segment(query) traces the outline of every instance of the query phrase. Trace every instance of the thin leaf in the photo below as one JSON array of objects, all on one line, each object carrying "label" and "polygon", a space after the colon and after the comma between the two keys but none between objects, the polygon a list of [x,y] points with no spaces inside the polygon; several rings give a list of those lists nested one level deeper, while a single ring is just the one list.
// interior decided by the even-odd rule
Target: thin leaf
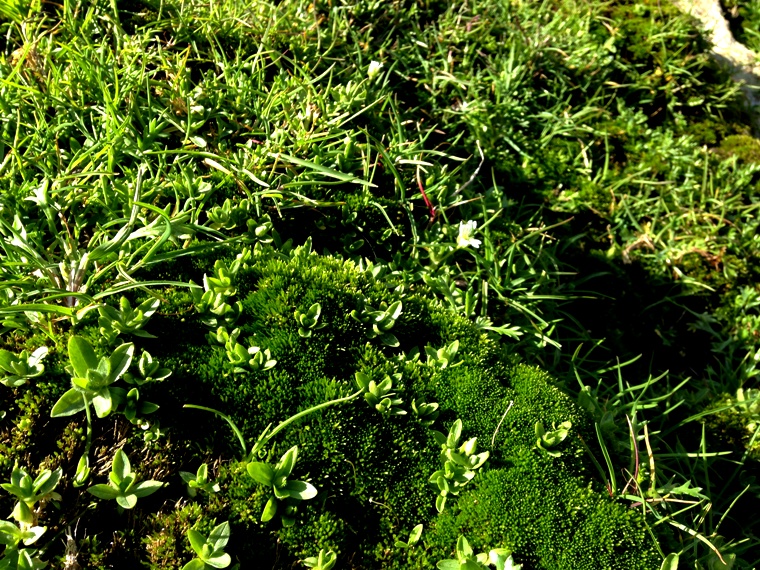
[{"label": "thin leaf", "polygon": [[281,159],[296,165],[305,167],[329,177],[337,179],[346,182],[354,183],[376,188],[376,185],[347,174],[339,172],[331,168],[282,153],[269,153],[269,157]]},{"label": "thin leaf", "polygon": [[182,407],[187,408],[198,409],[214,413],[223,419],[229,424],[239,441],[243,451],[243,456],[247,456],[247,450],[243,434],[234,422],[230,417],[214,409],[202,406],[190,404],[186,404]]}]

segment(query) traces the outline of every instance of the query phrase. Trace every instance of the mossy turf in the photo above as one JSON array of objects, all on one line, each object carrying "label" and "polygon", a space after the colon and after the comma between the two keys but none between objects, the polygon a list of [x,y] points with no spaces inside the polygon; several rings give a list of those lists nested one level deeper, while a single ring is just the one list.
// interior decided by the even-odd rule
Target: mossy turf
[{"label": "mossy turf", "polygon": [[[450,555],[459,534],[466,534],[478,548],[510,547],[527,568],[564,569],[572,559],[576,568],[648,569],[657,567],[658,554],[639,513],[611,500],[581,442],[594,442],[593,421],[539,369],[522,364],[475,325],[449,311],[432,298],[425,286],[405,286],[392,276],[376,277],[371,268],[299,248],[287,253],[259,246],[251,259],[238,272],[234,282],[243,311],[233,326],[242,330],[237,342],[269,350],[278,363],[270,370],[236,372],[223,346],[209,339],[212,329],[200,323],[205,315],[183,310],[182,301],[150,323],[158,338],[128,338],[174,372],[146,397],[162,404],[155,416],[165,435],[145,456],[123,420],[95,420],[97,477],[108,468],[109,429],[116,429],[142,478],[155,478],[170,484],[126,514],[128,526],[105,504],[92,512],[66,479],[60,489],[66,500],[53,528],[62,529],[76,519],[82,528],[119,533],[122,539],[104,552],[83,551],[81,560],[95,567],[126,568],[138,563],[153,568],[179,568],[190,554],[183,535],[190,526],[207,531],[217,521],[230,519],[233,539],[228,549],[243,566],[285,567],[324,548],[336,551],[344,568],[428,568]],[[394,386],[407,415],[384,416],[361,398],[310,414],[280,433],[256,460],[273,461],[294,444],[300,449],[296,476],[309,481],[320,491],[315,499],[299,503],[294,527],[283,527],[278,518],[268,523],[259,522],[269,492],[248,475],[239,445],[225,421],[207,412],[180,408],[184,404],[200,404],[224,411],[240,429],[249,448],[265,428],[306,409],[355,392],[354,374],[361,371],[378,381],[387,375],[401,374]],[[490,458],[471,483],[438,514],[434,507],[436,492],[427,479],[441,467],[440,449],[432,437],[432,428],[445,432],[456,418],[462,419],[465,438],[478,437],[478,451],[490,450]],[[70,441],[65,456],[34,448],[34,457],[49,455],[45,465],[70,469],[83,440],[80,420],[51,419],[38,434],[33,424],[26,429],[50,441]],[[392,331],[400,344],[393,348],[366,334],[372,330],[351,316],[352,311],[401,300],[403,309]],[[203,449],[215,449],[212,469],[222,490],[216,495],[187,500],[178,472],[195,471],[200,461],[209,459]],[[556,449],[561,455],[556,458],[536,447],[535,422],[550,426],[572,421],[570,436]],[[50,384],[43,382],[23,394],[12,414],[20,425],[30,405],[44,418],[53,399],[33,396]],[[320,321],[327,325],[306,338],[300,337],[294,311],[305,311],[315,302],[322,306]],[[425,360],[425,345],[438,348],[459,340],[456,356],[444,369]],[[409,405],[417,399],[440,403],[440,415],[432,427],[422,424]],[[425,524],[421,541],[410,550],[401,550],[394,545],[419,523]],[[91,326],[63,334],[90,336]],[[107,353],[110,349],[102,341],[96,351]]]},{"label": "mossy turf", "polygon": [[[503,545],[515,550],[515,558],[541,568],[565,568],[570,559],[579,568],[655,568],[658,557],[638,512],[611,501],[580,441],[594,441],[592,419],[553,384],[547,374],[518,362],[473,325],[431,300],[425,287],[404,287],[391,277],[379,278],[350,262],[297,250],[289,256],[263,247],[236,281],[244,312],[234,326],[242,330],[238,342],[270,350],[278,365],[267,371],[235,373],[222,346],[199,345],[192,318],[169,319],[163,324],[175,332],[171,342],[155,342],[155,355],[174,370],[172,385],[187,387],[186,403],[201,403],[225,411],[240,428],[247,442],[253,442],[264,429],[310,407],[355,392],[354,373],[360,370],[378,381],[386,375],[402,374],[397,389],[408,415],[387,418],[360,399],[308,415],[271,442],[266,457],[271,461],[295,444],[299,447],[298,475],[319,488],[317,499],[299,504],[296,527],[283,529],[277,521],[258,523],[268,492],[233,461],[221,468],[222,492],[212,500],[211,510],[232,521],[237,546],[231,548],[245,565],[259,563],[287,568],[287,561],[312,555],[321,548],[335,550],[346,568],[426,568],[448,555],[462,532],[481,548]],[[428,479],[440,466],[439,450],[428,428],[422,425],[408,406],[417,398],[441,404],[437,428],[444,432],[455,418],[463,420],[465,437],[478,437],[479,448],[492,451],[488,464],[441,516],[434,509],[435,492]],[[366,326],[352,317],[351,311],[400,300],[404,308],[393,330],[400,346],[391,348],[368,338]],[[571,436],[561,445],[561,457],[550,457],[536,447],[535,422],[549,425],[572,421]],[[182,413],[195,416],[213,433],[191,432],[180,436],[195,441],[228,441],[230,454],[240,453],[230,430],[220,418],[209,423],[203,412],[189,410]],[[453,363],[442,370],[410,355],[428,345],[438,348],[458,339],[460,345]],[[325,327],[302,339],[293,312],[306,311],[313,303],[320,303]],[[426,525],[421,543],[407,553],[393,546],[418,523]]]}]

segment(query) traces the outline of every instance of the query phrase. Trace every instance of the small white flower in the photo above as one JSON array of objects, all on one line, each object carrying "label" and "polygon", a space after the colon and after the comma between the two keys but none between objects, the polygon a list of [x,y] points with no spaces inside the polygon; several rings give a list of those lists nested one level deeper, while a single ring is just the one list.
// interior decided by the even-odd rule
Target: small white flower
[{"label": "small white flower", "polygon": [[367,73],[368,77],[370,81],[374,80],[379,73],[383,66],[384,65],[380,62],[373,60],[370,63]]},{"label": "small white flower", "polygon": [[459,229],[459,233],[457,239],[457,247],[462,248],[469,247],[471,246],[477,249],[481,245],[481,240],[475,238],[473,235],[476,229],[477,222],[473,220],[465,222],[460,222]]}]

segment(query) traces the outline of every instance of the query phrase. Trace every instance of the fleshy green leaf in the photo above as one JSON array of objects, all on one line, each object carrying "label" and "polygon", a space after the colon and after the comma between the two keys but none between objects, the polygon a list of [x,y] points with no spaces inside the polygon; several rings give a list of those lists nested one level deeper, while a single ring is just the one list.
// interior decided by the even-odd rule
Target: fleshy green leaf
[{"label": "fleshy green leaf", "polygon": [[198,556],[202,556],[203,552],[203,547],[206,542],[205,537],[199,532],[193,529],[189,529],[187,532],[187,535],[190,542],[191,546]]},{"label": "fleshy green leaf", "polygon": [[679,555],[676,553],[671,553],[666,556],[661,565],[660,570],[677,570],[679,563]]},{"label": "fleshy green leaf", "polygon": [[114,499],[118,496],[120,491],[109,485],[103,484],[99,484],[91,486],[86,490],[96,497],[101,499],[110,500]]},{"label": "fleshy green leaf", "polygon": [[230,535],[230,527],[229,523],[225,521],[225,522],[215,527],[210,533],[207,541],[213,548],[216,551],[223,549],[228,543]]},{"label": "fleshy green leaf", "polygon": [[183,566],[182,570],[205,570],[206,565],[201,559],[195,558]]},{"label": "fleshy green leaf", "polygon": [[223,553],[214,553],[209,557],[205,559],[205,563],[215,568],[225,568],[231,564],[231,558],[229,554]]},{"label": "fleshy green leaf", "polygon": [[85,396],[80,392],[73,388],[62,395],[53,407],[51,411],[51,417],[60,417],[69,416],[85,410],[86,405]]},{"label": "fleshy green leaf", "polygon": [[460,419],[457,419],[451,426],[447,440],[447,445],[451,448],[455,448],[461,436],[462,430],[462,423]]},{"label": "fleshy green leaf", "polygon": [[266,504],[263,512],[261,518],[261,522],[267,522],[272,519],[275,515],[277,511],[277,500],[275,497],[271,497]]},{"label": "fleshy green leaf", "polygon": [[254,480],[263,485],[268,486],[272,486],[274,477],[274,470],[270,465],[260,462],[250,462],[247,466],[247,472]]},{"label": "fleshy green leaf", "polygon": [[369,390],[371,379],[369,376],[362,372],[355,372],[355,379],[357,386],[361,389],[366,391]]},{"label": "fleshy green leaf", "polygon": [[9,521],[0,520],[0,544],[9,545],[16,545],[23,535],[22,531],[14,524]]},{"label": "fleshy green leaf", "polygon": [[384,345],[392,347],[396,347],[400,346],[400,343],[396,336],[391,333],[386,332],[379,335],[380,340]]},{"label": "fleshy green leaf", "polygon": [[458,555],[465,558],[473,556],[473,551],[470,545],[468,540],[464,536],[460,536],[457,541],[457,545],[456,547]]},{"label": "fleshy green leaf", "polygon": [[108,388],[104,388],[95,395],[92,399],[92,403],[96,413],[97,417],[102,418],[107,417],[111,412],[113,403],[111,398],[111,394]]},{"label": "fleshy green leaf", "polygon": [[33,524],[34,518],[28,505],[22,500],[18,501],[13,510],[12,515],[14,519],[22,523],[29,524]]},{"label": "fleshy green leaf", "polygon": [[411,546],[417,543],[421,537],[423,529],[423,524],[419,524],[414,527],[410,534],[408,543],[410,547]]},{"label": "fleshy green leaf", "polygon": [[283,477],[288,477],[291,473],[297,461],[298,451],[298,446],[293,446],[282,456],[275,469],[275,478],[285,476]]},{"label": "fleshy green leaf", "polygon": [[127,495],[118,495],[116,498],[117,503],[124,509],[133,509],[137,502],[137,497],[133,494],[129,494]]},{"label": "fleshy green leaf", "polygon": [[78,488],[84,485],[89,477],[90,473],[89,462],[89,458],[87,455],[83,455],[79,459],[75,476],[72,482],[73,486]]},{"label": "fleshy green leaf", "polygon": [[62,470],[59,466],[55,471],[46,470],[36,479],[34,484],[35,494],[42,495],[46,495],[52,491],[56,487],[62,476]]},{"label": "fleshy green leaf", "polygon": [[164,483],[158,481],[152,480],[144,481],[138,483],[132,488],[131,492],[138,498],[142,498],[150,495],[154,493],[164,486]]},{"label": "fleshy green leaf", "polygon": [[302,481],[288,481],[285,488],[289,497],[301,500],[308,500],[314,498],[318,493],[317,489],[309,483]]},{"label": "fleshy green leaf", "polygon": [[112,465],[112,470],[119,482],[124,480],[131,471],[131,465],[127,456],[121,448],[115,453]]},{"label": "fleshy green leaf", "polygon": [[77,336],[72,336],[68,342],[68,350],[69,358],[77,377],[85,378],[89,369],[96,369],[98,366],[98,359],[90,343],[84,338]]},{"label": "fleshy green leaf", "polygon": [[31,557],[30,553],[26,550],[19,550],[18,553],[18,559],[17,563],[16,570],[34,570],[40,566],[35,564]]},{"label": "fleshy green leaf", "polygon": [[115,382],[129,367],[133,358],[134,352],[134,345],[131,343],[126,343],[116,348],[109,359],[110,365],[109,383]]},{"label": "fleshy green leaf", "polygon": [[24,533],[23,541],[24,545],[28,546],[35,543],[46,531],[46,527],[34,526]]}]

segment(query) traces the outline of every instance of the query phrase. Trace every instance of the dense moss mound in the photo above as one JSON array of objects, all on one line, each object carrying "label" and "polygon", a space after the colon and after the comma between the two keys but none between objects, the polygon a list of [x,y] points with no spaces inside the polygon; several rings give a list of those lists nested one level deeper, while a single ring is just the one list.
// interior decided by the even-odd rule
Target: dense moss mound
[{"label": "dense moss mound", "polygon": [[[423,289],[409,287],[375,267],[313,254],[307,246],[285,254],[264,246],[238,268],[228,302],[242,311],[236,322],[225,324],[228,333],[239,328],[236,342],[277,362],[270,368],[234,363],[217,331],[199,345],[201,327],[193,320],[207,320],[209,315],[166,317],[156,324],[173,340],[157,342],[151,350],[173,371],[172,384],[183,387],[178,399],[214,407],[231,417],[250,446],[266,428],[314,406],[355,394],[353,399],[307,414],[274,436],[254,460],[273,464],[291,447],[298,445],[298,461],[292,476],[310,483],[319,491],[314,500],[294,502],[296,525],[284,527],[278,515],[265,524],[259,520],[272,490],[255,482],[240,462],[227,463],[220,470],[221,492],[210,501],[206,516],[228,517],[234,526],[229,550],[238,556],[243,566],[289,567],[294,560],[314,555],[322,548],[337,551],[342,568],[429,568],[451,555],[458,536],[464,533],[477,549],[508,547],[525,568],[594,568],[649,569],[660,563],[638,513],[608,498],[579,440],[592,441],[590,419],[538,369],[522,365],[470,322],[444,309]],[[440,446],[434,439],[432,429],[446,433],[458,418],[463,425],[461,442],[478,437],[477,453],[487,451],[491,454],[457,496],[450,496],[441,515],[435,509],[437,490],[428,479],[443,466]],[[381,412],[357,394],[356,372],[380,384],[386,377],[392,379],[392,405]],[[552,447],[538,448],[534,424],[539,422],[549,431],[566,421],[572,423],[566,438]],[[216,426],[213,441],[229,440],[229,453],[239,453],[233,437],[221,420],[203,412],[183,411],[186,416]],[[371,326],[380,311],[390,311],[398,300],[401,308],[392,327],[378,336]],[[421,541],[408,551],[395,546],[418,524],[425,524]],[[295,318],[317,305],[322,309],[310,329]],[[438,413],[417,414],[426,404],[439,403]],[[152,543],[162,542],[158,530]]]}]

